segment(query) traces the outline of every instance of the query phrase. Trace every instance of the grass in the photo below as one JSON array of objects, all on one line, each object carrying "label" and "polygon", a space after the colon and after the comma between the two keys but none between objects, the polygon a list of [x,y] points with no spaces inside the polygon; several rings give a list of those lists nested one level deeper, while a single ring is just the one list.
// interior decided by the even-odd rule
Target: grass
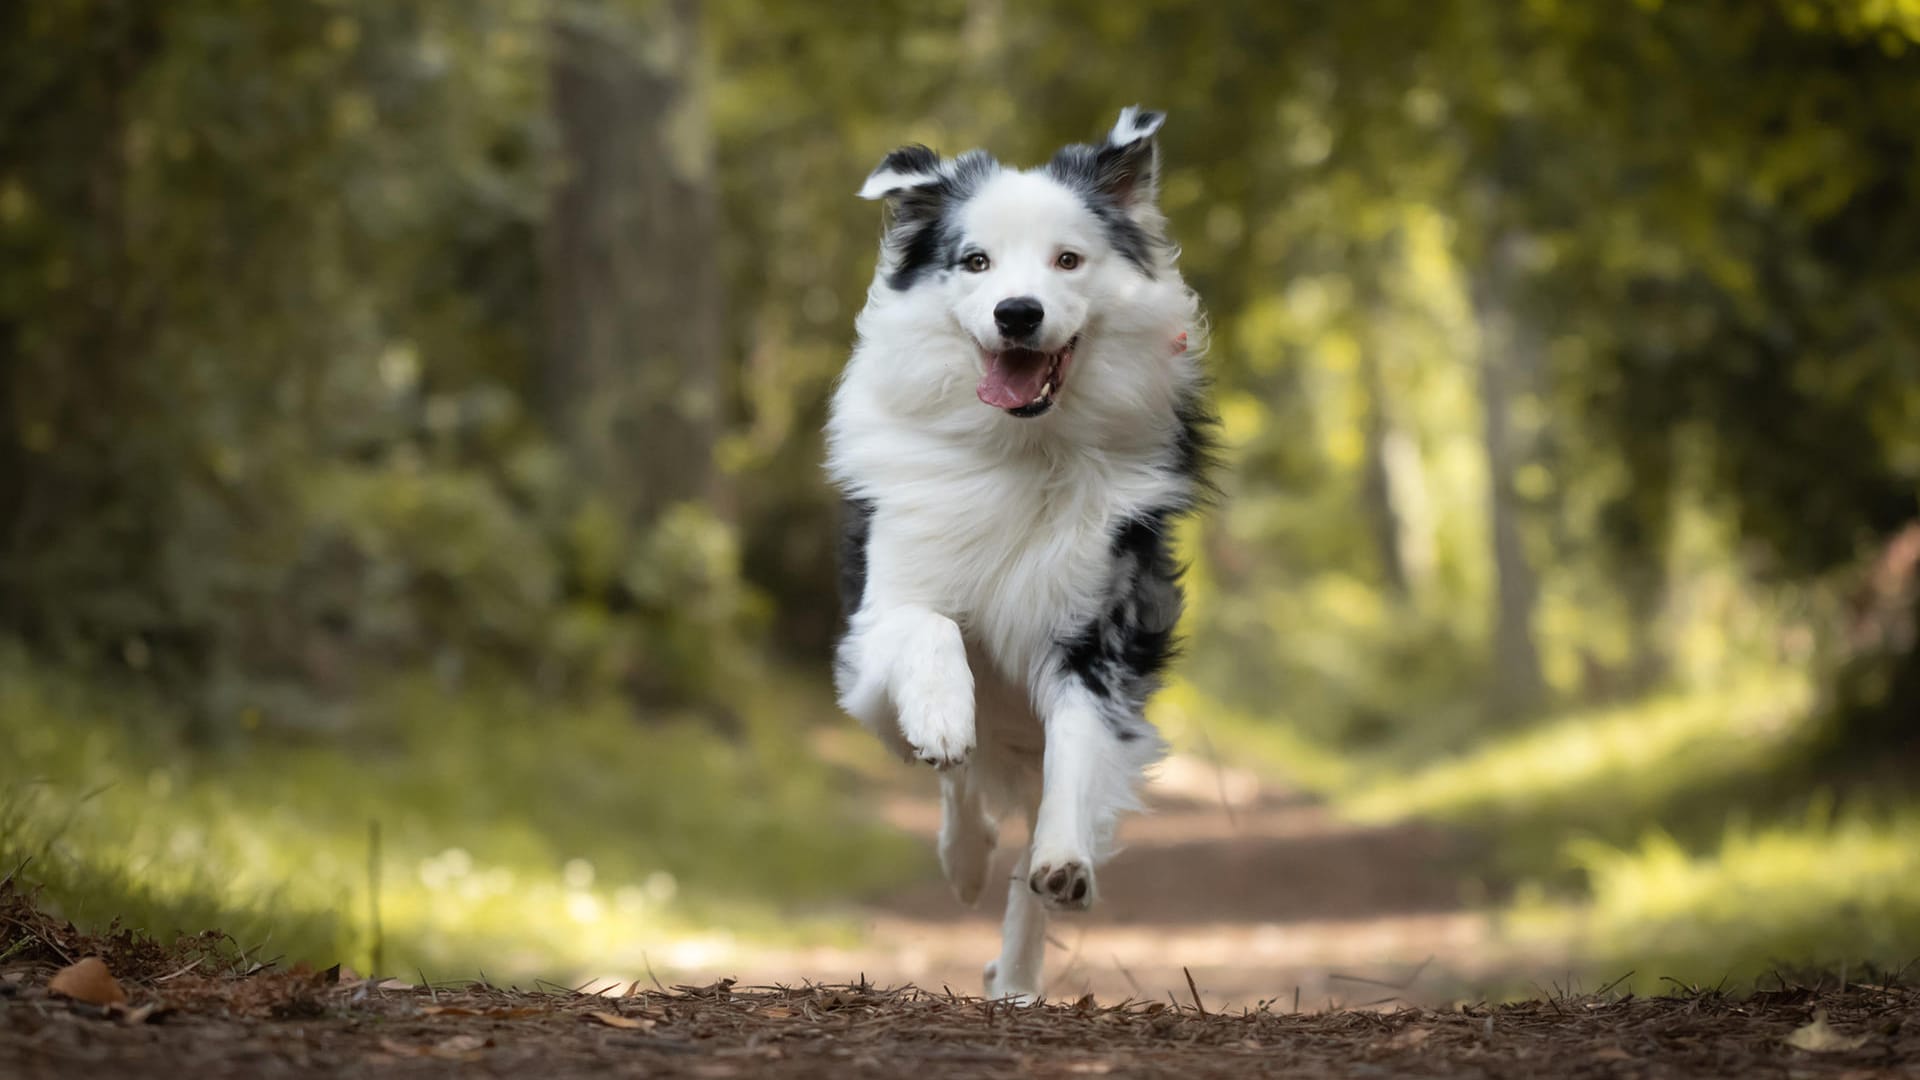
[{"label": "grass", "polygon": [[[177,727],[166,703],[139,692],[105,690],[11,655],[0,660],[0,860],[8,869],[28,858],[46,899],[83,924],[119,919],[159,934],[217,927],[288,961],[371,963],[371,885],[377,873],[384,970],[398,974],[513,977],[703,966],[741,941],[851,938],[854,928],[805,910],[925,873],[926,856],[912,842],[857,820],[832,771],[813,764],[803,742],[818,694],[775,678],[741,692],[742,737],[726,738],[691,720],[645,720],[611,699],[576,708],[554,706],[507,686],[445,693],[426,679],[399,680],[366,696],[346,730],[299,739],[241,730],[222,751],[188,753],[166,735]],[[370,866],[371,828],[380,832],[378,864]]]},{"label": "grass", "polygon": [[1624,706],[1577,712],[1540,726],[1494,737],[1464,753],[1419,768],[1362,782],[1343,802],[1361,820],[1391,820],[1414,815],[1464,817],[1540,809],[1542,805],[1604,801],[1613,815],[1656,809],[1685,787],[1771,768],[1802,734],[1797,722],[1811,703],[1811,687],[1802,676],[1778,675],[1720,692],[1672,694]]},{"label": "grass", "polygon": [[1486,733],[1448,757],[1409,764],[1394,746],[1376,754],[1345,754],[1281,727],[1212,707],[1193,687],[1175,687],[1163,708],[1163,720],[1187,749],[1204,736],[1218,754],[1285,777],[1323,796],[1348,819],[1377,825],[1419,818],[1451,823],[1486,837],[1487,876],[1515,885],[1498,914],[1513,936],[1570,951],[1599,982],[1635,970],[1626,987],[1651,990],[1663,976],[1710,986],[1730,976],[1736,984],[1777,968],[1898,968],[1920,956],[1920,806],[1902,791],[1855,792],[1842,812],[1803,764],[1817,737],[1813,683],[1805,673],[1760,670],[1722,688],[1664,695],[1631,704],[1574,711],[1530,727]]},{"label": "grass", "polygon": [[1524,938],[1570,940],[1597,970],[1634,970],[1636,988],[1652,989],[1663,976],[1688,983],[1742,985],[1776,970],[1812,969],[1829,972],[1901,969],[1920,956],[1920,813],[1910,808],[1886,813],[1858,812],[1830,822],[1817,813],[1802,821],[1755,826],[1733,822],[1713,848],[1695,853],[1656,829],[1632,846],[1592,842],[1570,846],[1590,877],[1590,900],[1573,906],[1527,895],[1509,913],[1513,932]]}]

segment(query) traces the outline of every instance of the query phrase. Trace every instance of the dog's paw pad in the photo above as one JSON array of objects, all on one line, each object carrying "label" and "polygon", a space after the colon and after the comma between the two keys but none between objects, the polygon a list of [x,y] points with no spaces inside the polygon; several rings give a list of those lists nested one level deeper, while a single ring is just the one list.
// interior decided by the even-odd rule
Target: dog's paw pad
[{"label": "dog's paw pad", "polygon": [[1095,891],[1093,874],[1088,864],[1079,860],[1066,860],[1058,863],[1044,863],[1036,867],[1029,876],[1029,887],[1049,907],[1059,910],[1085,910],[1092,905]]}]

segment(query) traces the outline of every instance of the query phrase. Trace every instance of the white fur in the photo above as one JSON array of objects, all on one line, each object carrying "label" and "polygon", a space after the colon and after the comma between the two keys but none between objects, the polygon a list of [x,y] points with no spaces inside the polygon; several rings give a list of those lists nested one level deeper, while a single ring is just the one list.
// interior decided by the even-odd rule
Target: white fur
[{"label": "white fur", "polygon": [[882,168],[871,175],[857,194],[862,199],[875,200],[905,189],[925,185],[937,179],[937,174],[905,172]]},{"label": "white fur", "polygon": [[[1004,170],[985,182],[961,211],[965,235],[993,259],[986,273],[948,272],[901,292],[887,286],[884,258],[857,324],[859,340],[834,395],[828,433],[830,476],[846,495],[873,502],[863,603],[851,616],[836,666],[841,705],[897,750],[943,766],[942,862],[963,901],[979,896],[998,817],[1019,810],[1032,824],[1032,843],[1015,868],[1001,957],[988,967],[987,993],[1031,1000],[1038,996],[1046,907],[1082,908],[1094,898],[1093,868],[1110,853],[1117,816],[1138,806],[1137,782],[1162,747],[1151,735],[1124,742],[1107,729],[1088,690],[1062,667],[1058,645],[1099,613],[1111,581],[1115,530],[1132,517],[1187,500],[1191,481],[1174,466],[1178,399],[1195,391],[1202,341],[1196,299],[1177,274],[1171,248],[1160,251],[1151,278],[1114,251],[1079,195],[1041,172]],[[1081,338],[1057,404],[1042,417],[1020,419],[976,400],[985,349],[996,341],[993,305],[1014,296],[1037,296],[1045,307],[1043,350]],[[1069,888],[1041,895],[1029,886],[1029,869],[1085,876],[1084,902],[1074,902]],[[867,187],[885,195],[900,178],[875,176]],[[1063,249],[1083,257],[1077,270],[1057,268]],[[1145,201],[1136,211],[1158,228],[1158,211]],[[1146,138],[1123,113],[1128,138]]]}]

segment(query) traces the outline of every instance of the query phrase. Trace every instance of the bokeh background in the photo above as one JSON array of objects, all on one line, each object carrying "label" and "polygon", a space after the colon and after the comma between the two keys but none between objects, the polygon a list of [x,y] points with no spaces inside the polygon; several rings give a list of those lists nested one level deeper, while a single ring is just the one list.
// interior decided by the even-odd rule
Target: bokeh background
[{"label": "bokeh background", "polygon": [[[887,974],[941,976],[943,957],[887,966],[958,917],[936,904],[923,810],[929,777],[883,759],[831,704],[834,500],[819,471],[823,409],[873,266],[878,210],[851,195],[886,150],[909,141],[1033,164],[1137,102],[1165,109],[1163,202],[1212,319],[1225,502],[1181,535],[1193,592],[1183,673],[1154,709],[1179,751],[1160,798],[1172,821],[1200,822],[1163,851],[1150,832],[1117,866],[1182,868],[1083,936],[1089,958],[1138,933],[1252,995],[1316,965],[1437,963],[1484,990],[1526,993],[1549,969],[1585,983],[1750,980],[1776,969],[1898,967],[1920,955],[1920,589],[1920,3],[1910,0],[1099,2],[720,0],[31,1],[0,5],[0,861],[82,923],[228,932],[254,954],[437,976]],[[1265,964],[1243,935],[1344,948]],[[1408,908],[1470,919],[1365,936]]]}]

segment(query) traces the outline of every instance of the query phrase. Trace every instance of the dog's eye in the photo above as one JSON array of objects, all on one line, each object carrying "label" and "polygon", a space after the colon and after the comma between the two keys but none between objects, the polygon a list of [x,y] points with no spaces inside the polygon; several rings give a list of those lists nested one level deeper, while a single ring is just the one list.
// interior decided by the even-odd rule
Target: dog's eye
[{"label": "dog's eye", "polygon": [[1056,259],[1056,266],[1063,270],[1074,270],[1081,264],[1081,255],[1071,251],[1066,251],[1059,254]]},{"label": "dog's eye", "polygon": [[974,252],[964,258],[962,264],[967,271],[974,273],[980,273],[986,271],[990,265],[990,260],[984,253]]}]

